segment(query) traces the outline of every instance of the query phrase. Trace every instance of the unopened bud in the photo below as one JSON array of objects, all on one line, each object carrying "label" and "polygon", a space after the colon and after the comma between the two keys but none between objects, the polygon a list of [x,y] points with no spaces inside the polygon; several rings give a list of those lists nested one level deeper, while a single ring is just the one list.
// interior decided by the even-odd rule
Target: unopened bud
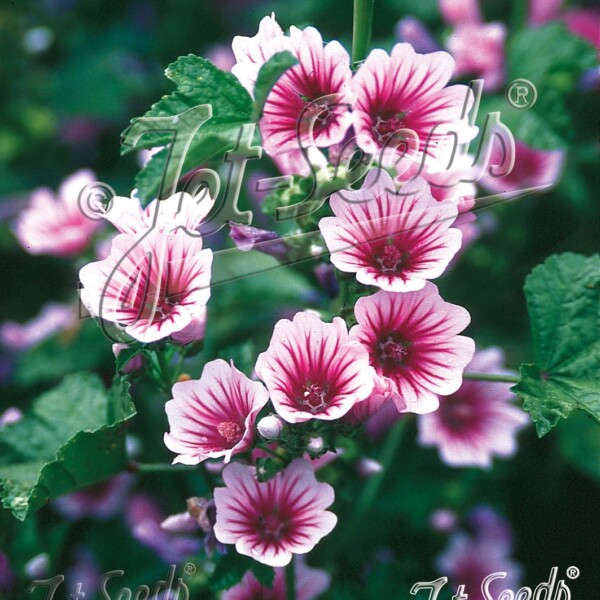
[{"label": "unopened bud", "polygon": [[324,443],[322,437],[318,436],[319,437],[311,437],[307,445],[307,449],[309,453],[314,454],[319,454],[323,451],[324,447]]},{"label": "unopened bud", "polygon": [[360,477],[367,478],[377,474],[383,471],[383,465],[379,462],[373,459],[369,458],[360,458],[357,464],[356,468],[358,473]]},{"label": "unopened bud", "polygon": [[48,570],[50,562],[49,554],[45,553],[37,555],[31,559],[25,564],[24,569],[27,576],[32,579],[40,579],[45,578],[48,574]]},{"label": "unopened bud", "polygon": [[458,519],[454,512],[445,508],[441,508],[434,511],[431,515],[429,521],[432,528],[437,531],[443,533],[448,533],[456,528]]},{"label": "unopened bud", "polygon": [[257,426],[258,431],[262,437],[268,440],[275,440],[279,438],[283,429],[283,422],[277,415],[268,415],[260,420]]}]

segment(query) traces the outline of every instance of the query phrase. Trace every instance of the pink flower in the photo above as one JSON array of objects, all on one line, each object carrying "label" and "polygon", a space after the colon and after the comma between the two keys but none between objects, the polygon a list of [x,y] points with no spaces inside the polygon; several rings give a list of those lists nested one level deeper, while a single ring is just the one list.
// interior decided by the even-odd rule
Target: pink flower
[{"label": "pink flower", "polygon": [[21,246],[28,252],[35,255],[44,254],[63,257],[77,255],[87,247],[93,234],[103,225],[102,220],[87,215],[87,208],[79,203],[79,196],[83,189],[95,181],[95,176],[90,170],[80,170],[63,181],[56,196],[49,188],[39,188],[32,193],[28,208],[21,213],[15,225],[14,232]]},{"label": "pink flower", "polygon": [[342,418],[343,422],[356,426],[363,424],[367,421],[379,411],[384,403],[392,398],[394,391],[394,386],[390,379],[379,376],[375,378],[375,386],[371,394],[366,400],[354,404],[348,413]]},{"label": "pink flower", "polygon": [[356,98],[353,113],[353,121],[359,147],[373,156],[383,150],[380,162],[386,166],[395,166],[397,161],[405,156],[416,162],[424,162],[433,170],[438,170],[448,164],[453,154],[455,144],[469,141],[476,134],[476,129],[468,125],[466,117],[462,117],[464,109],[470,110],[474,97],[466,86],[460,85],[445,87],[452,75],[454,68],[454,61],[450,55],[444,52],[417,55],[410,44],[396,44],[390,55],[380,49],[373,49],[352,80],[351,86]]},{"label": "pink flower", "polygon": [[567,11],[564,16],[565,23],[568,30],[574,34],[588,41],[598,49],[600,46],[600,10],[596,9],[574,8]]},{"label": "pink flower", "polygon": [[484,79],[485,91],[492,92],[497,90],[504,84],[505,74],[504,66],[505,58],[504,51],[506,35],[506,26],[501,22],[460,24],[455,27],[447,41],[447,48],[456,61],[456,67],[454,73],[455,77],[469,76]]},{"label": "pink flower", "polygon": [[255,369],[258,376],[267,385],[274,408],[281,417],[291,423],[300,423],[313,419],[334,420],[347,413],[354,404],[367,398],[373,389],[373,373],[368,364],[368,354],[358,343],[349,341],[346,325],[338,316],[330,323],[323,323],[314,313],[300,312],[295,315],[292,322],[284,318],[275,325],[269,348],[258,357]]},{"label": "pink flower", "polygon": [[478,0],[439,0],[439,9],[445,21],[451,24],[456,25],[467,23],[477,23],[482,21]]},{"label": "pink flower", "polygon": [[529,5],[529,24],[532,26],[538,26],[552,20],[558,19],[560,15],[560,11],[563,0],[530,0]]},{"label": "pink flower", "polygon": [[224,469],[223,476],[226,487],[215,489],[214,495],[217,511],[217,517],[214,531],[218,540],[225,544],[235,544],[236,550],[241,554],[247,555],[262,563],[277,567],[285,566],[290,562],[293,554],[307,554],[322,538],[333,530],[337,521],[336,515],[326,510],[334,500],[334,489],[327,484],[317,482],[311,465],[305,459],[296,459],[284,470],[268,481],[260,484],[256,479],[254,467],[233,463]]},{"label": "pink flower", "polygon": [[0,341],[5,348],[15,351],[22,351],[30,349],[53,335],[76,324],[77,320],[76,309],[72,306],[55,302],[50,302],[45,305],[37,316],[23,324],[12,321],[7,321],[0,325]]},{"label": "pink flower", "polygon": [[389,378],[394,386],[394,402],[400,412],[426,413],[438,409],[438,395],[448,395],[453,393],[461,386],[463,370],[474,354],[474,343],[472,339],[457,335],[470,323],[469,313],[462,307],[445,302],[440,296],[436,286],[428,282],[422,290],[402,294],[380,291],[371,296],[360,298],[355,305],[355,313],[358,324],[351,329],[350,338],[358,341],[368,350],[371,363],[378,375]]},{"label": "pink flower", "polygon": [[560,178],[565,155],[562,150],[548,151],[540,150],[527,146],[523,141],[515,140],[515,160],[513,169],[507,175],[500,177],[494,177],[489,171],[501,163],[502,151],[498,144],[493,144],[489,170],[479,181],[480,185],[497,194],[504,194],[506,198],[517,196],[519,192],[532,188],[537,188],[541,191],[556,184]]},{"label": "pink flower", "polygon": [[315,28],[309,27],[303,30],[292,28],[291,37],[299,64],[287,70],[275,84],[268,96],[260,123],[261,135],[265,151],[273,156],[310,147],[327,147],[341,141],[351,124],[351,118],[349,110],[350,98],[348,94],[348,86],[351,76],[349,55],[338,41],[331,41],[324,46],[321,35]]},{"label": "pink flower", "polygon": [[135,189],[130,197],[114,197],[102,215],[105,219],[109,221],[122,233],[142,233],[154,228],[162,233],[169,234],[184,233],[191,236],[199,236],[197,229],[207,216],[214,204],[214,200],[206,192],[193,197],[185,192],[179,192],[163,200],[154,200],[143,210]]},{"label": "pink flower", "polygon": [[[447,464],[454,467],[477,466],[487,468],[491,467],[493,455],[505,457],[512,456],[517,450],[516,435],[529,421],[528,415],[510,404],[513,396],[510,392],[510,384],[495,382],[473,381],[464,381],[461,386],[455,393],[440,399],[440,407],[436,412],[419,417],[419,442],[426,446],[438,446],[441,458]],[[477,352],[465,371],[470,372],[503,374],[508,372],[503,368],[503,355],[499,349],[491,348]]]},{"label": "pink flower", "polygon": [[139,238],[132,234],[120,234],[113,239],[110,256],[105,260],[88,264],[80,270],[80,279],[83,285],[81,292],[82,301],[92,315],[123,326],[126,333],[143,343],[149,343],[195,327],[198,320],[203,318],[205,306],[210,296],[210,284],[212,252],[202,248],[202,238],[185,235],[165,236],[154,230]]},{"label": "pink flower", "polygon": [[167,447],[178,455],[172,462],[195,465],[209,458],[224,457],[225,462],[229,462],[232,456],[248,449],[252,442],[256,416],[268,401],[268,393],[261,383],[252,381],[237,369],[223,360],[218,359],[205,364],[200,380],[180,381],[173,386],[173,399],[166,403],[165,407],[170,427],[170,433],[165,434],[164,440]]},{"label": "pink flower", "polygon": [[369,173],[361,190],[334,194],[329,202],[335,216],[320,219],[319,226],[331,255],[331,262],[339,269],[345,272],[354,272],[358,281],[366,285],[374,285],[389,291],[407,292],[423,288],[427,279],[439,277],[461,245],[461,232],[451,226],[458,213],[455,203],[448,200],[439,202],[433,198],[425,181],[420,178],[404,184],[399,192],[395,192],[393,181],[384,170],[374,170]]},{"label": "pink flower", "polygon": [[[270,600],[286,600],[285,577],[285,569],[278,566],[275,570],[275,576],[272,588],[266,588],[260,584],[251,571],[246,573],[241,582],[225,591],[220,600],[255,600],[259,599]],[[296,559],[295,580],[296,600],[314,600],[329,588],[331,577],[323,570],[307,566],[301,555]]]}]

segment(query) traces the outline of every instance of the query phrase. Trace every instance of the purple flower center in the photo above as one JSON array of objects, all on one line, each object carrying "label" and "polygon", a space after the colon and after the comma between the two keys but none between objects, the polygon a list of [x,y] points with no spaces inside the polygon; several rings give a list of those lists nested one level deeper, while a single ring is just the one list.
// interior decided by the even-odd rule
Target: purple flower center
[{"label": "purple flower center", "polygon": [[258,516],[258,526],[259,532],[264,539],[274,541],[278,541],[282,539],[286,533],[289,525],[288,521],[282,517],[277,505],[273,507],[272,512]]},{"label": "purple flower center", "polygon": [[225,441],[229,444],[235,445],[242,439],[243,435],[242,429],[237,423],[229,421],[219,423],[217,427],[217,431]]},{"label": "purple flower center", "polygon": [[382,249],[379,256],[375,259],[383,273],[396,273],[403,268],[409,256],[409,253],[400,251],[393,243],[388,243]]},{"label": "purple flower center", "polygon": [[302,388],[300,395],[297,400],[299,404],[303,405],[308,407],[311,413],[316,413],[327,407],[328,403],[326,398],[329,388],[330,387],[326,384],[313,383],[308,380]]},{"label": "purple flower center", "polygon": [[378,114],[372,129],[375,136],[381,145],[386,145],[391,138],[397,138],[399,142],[405,138],[401,135],[396,133],[400,130],[406,128],[405,124],[403,120],[407,113],[399,112],[398,113],[386,116],[385,114]]},{"label": "purple flower center", "polygon": [[466,401],[457,395],[452,395],[442,399],[440,409],[443,422],[447,428],[455,432],[461,432],[471,427],[477,417],[477,413],[472,404]]},{"label": "purple flower center", "polygon": [[403,364],[408,353],[408,343],[400,340],[396,335],[389,335],[385,338],[380,340],[378,344],[378,355],[379,359],[382,364],[389,364],[396,365]]}]

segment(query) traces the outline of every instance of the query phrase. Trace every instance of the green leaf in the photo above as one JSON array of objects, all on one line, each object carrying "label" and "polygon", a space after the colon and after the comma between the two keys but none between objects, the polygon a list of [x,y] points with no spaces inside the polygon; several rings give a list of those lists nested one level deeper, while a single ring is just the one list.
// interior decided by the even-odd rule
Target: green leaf
[{"label": "green leaf", "polygon": [[97,323],[92,318],[82,322],[78,332],[67,331],[53,337],[41,343],[19,358],[16,374],[16,382],[21,385],[29,386],[43,382],[52,382],[60,380],[63,376],[69,373],[91,369],[98,369],[106,365],[110,367],[112,360],[110,346]]},{"label": "green leaf", "polygon": [[577,469],[587,474],[596,480],[600,482],[600,437],[596,423],[591,419],[582,413],[574,413],[557,431],[559,448],[563,457]]},{"label": "green leaf", "polygon": [[116,379],[111,389],[107,392],[98,376],[83,373],[68,375],[60,385],[39,397],[23,420],[0,429],[0,487],[2,504],[21,520],[54,498],[104,480],[122,471],[127,463],[125,448],[125,422],[136,413],[129,394],[129,384],[120,378]]},{"label": "green leaf", "polygon": [[253,121],[258,121],[262,114],[267,97],[269,93],[277,81],[283,74],[287,70],[298,63],[297,59],[288,51],[283,51],[275,54],[265,63],[261,67],[258,74],[255,86],[254,94],[255,98],[252,116]]},{"label": "green leaf", "polygon": [[259,582],[268,588],[272,588],[275,573],[273,568],[258,562],[249,557],[233,552],[222,556],[212,574],[209,582],[209,586],[212,591],[219,591],[230,588],[238,583],[243,577],[247,571],[251,571]]},{"label": "green leaf", "polygon": [[[202,125],[194,135],[184,161],[183,174],[232,149],[237,141],[241,125],[252,121],[253,102],[250,96],[234,75],[219,69],[206,59],[191,54],[180,58],[166,69],[165,75],[177,85],[177,90],[154,104],[144,117],[167,117],[179,115],[196,106],[210,104],[212,108],[212,116],[208,122]],[[153,156],[136,178],[136,185],[143,201],[147,202],[157,196],[169,153],[166,149]],[[153,131],[140,138],[135,148],[149,148],[169,144],[173,138],[173,131]],[[184,138],[195,130],[198,124],[197,117],[192,114],[181,118],[177,125],[177,135]],[[167,176],[172,177],[179,161],[179,156],[170,156]],[[135,149],[130,144],[122,143],[122,154]],[[127,130],[121,135],[127,140]]]},{"label": "green leaf", "polygon": [[563,23],[556,22],[534,29],[525,29],[519,32],[509,41],[507,49],[508,81],[520,78],[527,79],[536,85],[540,98],[549,87],[567,93],[573,89],[580,73],[596,65],[596,55],[593,46],[584,40],[568,31]]},{"label": "green leaf", "polygon": [[521,381],[512,388],[523,399],[523,408],[531,414],[540,437],[546,434],[562,418],[566,418],[573,409],[583,410],[600,423],[600,387],[598,381],[600,374],[600,340],[597,335],[600,330],[600,254],[589,257],[568,253],[550,257],[544,264],[535,268],[527,278],[524,289],[530,317],[536,363],[520,365]]},{"label": "green leaf", "polygon": [[[487,96],[482,98],[477,121],[479,128],[483,127],[485,118],[489,112],[501,112],[501,120],[510,130],[514,137],[537,149],[548,150],[555,150],[566,146],[572,137],[572,120],[564,104],[563,99],[551,90],[547,90],[547,94],[543,98],[538,97],[536,104],[530,109],[521,109],[511,106],[504,96]],[[476,141],[471,144],[472,149],[477,148]]]}]

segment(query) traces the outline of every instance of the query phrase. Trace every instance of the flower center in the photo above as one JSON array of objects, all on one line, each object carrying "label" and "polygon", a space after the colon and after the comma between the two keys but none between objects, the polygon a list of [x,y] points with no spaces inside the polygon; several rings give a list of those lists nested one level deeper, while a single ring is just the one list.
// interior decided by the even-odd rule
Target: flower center
[{"label": "flower center", "polygon": [[449,429],[457,433],[469,428],[477,416],[476,412],[471,404],[456,396],[449,396],[442,399],[440,408],[444,425]]},{"label": "flower center", "polygon": [[260,533],[264,539],[272,541],[279,541],[284,537],[288,523],[282,517],[277,506],[275,506],[270,513],[259,515],[258,518]]},{"label": "flower center", "polygon": [[383,248],[379,256],[375,260],[380,266],[382,273],[397,273],[405,264],[409,256],[409,252],[402,252],[392,243],[388,243]]},{"label": "flower center", "polygon": [[320,100],[312,101],[308,96],[301,95],[301,98],[305,104],[302,115],[303,120],[308,124],[312,123],[315,131],[318,131],[324,128],[330,123],[334,116],[334,113],[329,103],[325,100]]},{"label": "flower center", "polygon": [[238,443],[242,439],[243,435],[242,429],[237,423],[229,421],[219,423],[217,427],[217,431],[226,442],[233,445]]},{"label": "flower center", "polygon": [[389,117],[385,117],[380,114],[377,115],[375,124],[373,126],[373,132],[381,145],[387,144],[391,138],[397,138],[399,142],[405,138],[397,132],[406,127],[403,120],[406,115],[403,111]]},{"label": "flower center", "polygon": [[298,399],[299,404],[303,405],[308,407],[311,413],[316,413],[327,407],[327,402],[326,398],[329,386],[326,384],[313,383],[308,380],[302,388],[300,396]]},{"label": "flower center", "polygon": [[400,340],[395,335],[389,335],[384,339],[379,341],[378,346],[379,354],[379,359],[381,363],[391,363],[394,365],[398,365],[403,364],[408,353],[408,343]]}]

